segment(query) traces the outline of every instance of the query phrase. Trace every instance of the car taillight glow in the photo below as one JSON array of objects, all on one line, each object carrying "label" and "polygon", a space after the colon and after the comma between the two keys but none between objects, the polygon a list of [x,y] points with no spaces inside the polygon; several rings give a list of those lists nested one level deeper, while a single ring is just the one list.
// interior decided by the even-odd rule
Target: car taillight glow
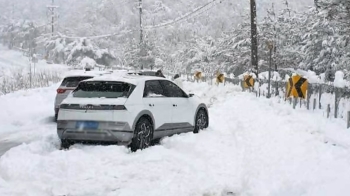
[{"label": "car taillight glow", "polygon": [[64,89],[57,89],[57,93],[60,94],[65,93],[67,91]]}]

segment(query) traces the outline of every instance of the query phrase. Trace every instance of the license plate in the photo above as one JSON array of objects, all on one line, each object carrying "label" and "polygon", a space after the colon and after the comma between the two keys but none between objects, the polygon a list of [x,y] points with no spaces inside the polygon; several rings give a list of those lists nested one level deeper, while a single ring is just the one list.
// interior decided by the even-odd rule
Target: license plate
[{"label": "license plate", "polygon": [[93,129],[98,129],[99,124],[98,122],[90,121],[78,121],[76,124],[76,128],[81,130],[90,129],[90,130]]}]

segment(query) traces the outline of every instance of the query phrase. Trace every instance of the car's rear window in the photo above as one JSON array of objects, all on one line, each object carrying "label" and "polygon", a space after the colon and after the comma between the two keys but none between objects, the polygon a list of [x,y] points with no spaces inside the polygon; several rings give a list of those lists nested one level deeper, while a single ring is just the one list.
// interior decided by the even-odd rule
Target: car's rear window
[{"label": "car's rear window", "polygon": [[73,95],[73,97],[86,98],[115,98],[124,97],[128,98],[136,86],[134,85],[122,82],[102,81],[88,81],[86,82],[81,82],[78,87],[74,90]]},{"label": "car's rear window", "polygon": [[77,87],[80,81],[88,79],[93,78],[92,76],[81,76],[77,77],[68,77],[63,80],[61,86],[70,87]]}]

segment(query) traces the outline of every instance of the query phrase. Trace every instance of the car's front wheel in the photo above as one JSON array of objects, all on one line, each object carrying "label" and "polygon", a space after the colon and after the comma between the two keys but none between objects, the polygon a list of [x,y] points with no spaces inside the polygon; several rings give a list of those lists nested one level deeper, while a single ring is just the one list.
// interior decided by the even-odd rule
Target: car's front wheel
[{"label": "car's front wheel", "polygon": [[199,131],[204,129],[208,127],[209,123],[208,115],[206,111],[203,108],[199,110],[196,115],[195,122],[195,128],[193,132],[196,133],[200,132]]},{"label": "car's front wheel", "polygon": [[147,118],[143,117],[141,118],[140,118],[135,127],[134,136],[131,143],[130,148],[131,146],[131,151],[135,152],[136,151],[140,149],[144,149],[150,146],[153,138],[153,127],[151,123]]}]

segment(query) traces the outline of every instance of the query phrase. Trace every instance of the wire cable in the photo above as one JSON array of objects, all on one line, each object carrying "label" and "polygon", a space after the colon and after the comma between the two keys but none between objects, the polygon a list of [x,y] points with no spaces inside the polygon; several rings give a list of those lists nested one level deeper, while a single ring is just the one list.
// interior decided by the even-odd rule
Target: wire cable
[{"label": "wire cable", "polygon": [[[187,13],[184,15],[171,21],[167,22],[152,26],[148,26],[142,27],[143,30],[147,30],[165,27],[179,22],[184,20],[192,16],[198,12],[199,12],[199,14],[195,16],[197,16],[213,8],[216,5],[214,5],[208,9],[201,12],[200,11],[204,9],[210,5],[218,1],[222,2],[222,0],[213,0],[195,9],[191,12]],[[98,39],[110,37],[115,36],[120,36],[137,31],[139,31],[139,29],[135,30],[129,30],[121,32],[109,34],[93,36],[77,37],[67,36],[58,32],[58,33],[62,38],[73,39],[79,39],[83,38],[94,39]],[[127,1],[130,2],[132,1]]]},{"label": "wire cable", "polygon": [[[215,2],[219,0],[214,0],[210,2],[209,2],[202,6],[195,9],[191,12],[184,15],[180,17],[175,19],[175,20],[152,26],[147,26],[142,29],[146,29],[144,30],[150,29],[159,28],[171,25],[186,19],[194,14]],[[202,11],[201,13],[203,13]]]}]

